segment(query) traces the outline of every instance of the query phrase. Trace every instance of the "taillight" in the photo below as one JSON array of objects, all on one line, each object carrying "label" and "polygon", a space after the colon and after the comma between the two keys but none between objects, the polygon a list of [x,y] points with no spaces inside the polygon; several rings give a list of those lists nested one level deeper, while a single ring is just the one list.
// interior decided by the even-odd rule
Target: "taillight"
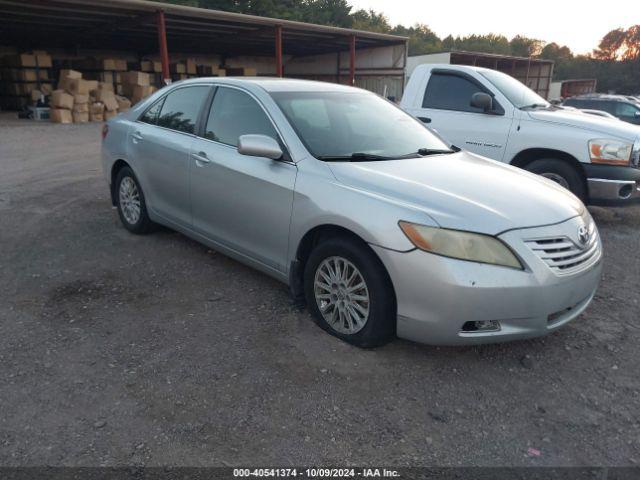
[{"label": "taillight", "polygon": [[104,124],[102,128],[102,139],[103,141],[106,137],[109,131],[109,128],[107,124]]}]

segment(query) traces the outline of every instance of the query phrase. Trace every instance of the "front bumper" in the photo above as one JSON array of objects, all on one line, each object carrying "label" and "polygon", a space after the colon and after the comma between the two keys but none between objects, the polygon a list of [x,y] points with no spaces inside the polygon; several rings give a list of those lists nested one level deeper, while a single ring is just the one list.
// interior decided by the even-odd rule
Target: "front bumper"
[{"label": "front bumper", "polygon": [[[464,345],[499,342],[545,335],[574,319],[584,311],[594,296],[600,280],[602,266],[600,241],[596,231],[597,251],[587,262],[559,274],[537,256],[525,242],[525,238],[548,238],[550,232],[557,236],[559,231],[571,235],[579,221],[576,217],[558,226],[510,231],[500,236],[515,252],[526,266],[525,271],[441,257],[418,250],[399,252],[372,246],[387,268],[395,289],[398,310],[397,335],[402,338],[432,345]],[[463,331],[465,323],[478,321],[499,321],[499,331]]]},{"label": "front bumper", "polygon": [[640,169],[629,167],[588,164],[584,166],[586,175],[589,192],[589,203],[595,205],[621,206],[640,202]]}]

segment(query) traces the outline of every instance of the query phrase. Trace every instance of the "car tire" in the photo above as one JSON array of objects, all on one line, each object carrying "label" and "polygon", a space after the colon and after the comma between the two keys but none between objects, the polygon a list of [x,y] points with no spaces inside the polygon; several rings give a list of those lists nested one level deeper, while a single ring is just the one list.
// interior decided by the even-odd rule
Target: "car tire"
[{"label": "car tire", "polygon": [[117,175],[114,187],[116,205],[120,219],[124,227],[129,231],[135,234],[145,234],[150,232],[154,229],[155,225],[150,219],[148,215],[144,194],[140,185],[136,177],[131,168],[127,166],[120,169]]},{"label": "car tire", "polygon": [[[306,263],[304,271],[304,285],[306,301],[316,323],[324,330],[348,343],[364,348],[381,346],[395,337],[397,319],[395,295],[388,273],[379,259],[365,243],[348,237],[332,237],[321,242],[312,251]],[[327,278],[332,270],[335,276]],[[365,288],[358,288],[362,282]]]},{"label": "car tire", "polygon": [[573,165],[565,161],[557,159],[550,158],[536,160],[528,164],[525,168],[526,170],[552,180],[571,191],[575,195],[585,203],[587,196],[586,188],[583,176]]}]

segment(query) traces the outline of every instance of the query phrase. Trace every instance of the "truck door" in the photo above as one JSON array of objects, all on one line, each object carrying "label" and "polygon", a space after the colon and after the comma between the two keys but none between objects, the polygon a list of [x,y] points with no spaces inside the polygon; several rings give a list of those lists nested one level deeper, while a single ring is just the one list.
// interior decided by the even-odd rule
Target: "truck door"
[{"label": "truck door", "polygon": [[[502,162],[513,120],[513,109],[509,104],[506,108],[498,103],[493,93],[472,76],[464,72],[442,69],[432,70],[422,98],[422,104],[411,112],[451,143],[461,148]],[[482,92],[491,96],[493,100],[493,107],[489,112],[470,105],[473,94]]]}]

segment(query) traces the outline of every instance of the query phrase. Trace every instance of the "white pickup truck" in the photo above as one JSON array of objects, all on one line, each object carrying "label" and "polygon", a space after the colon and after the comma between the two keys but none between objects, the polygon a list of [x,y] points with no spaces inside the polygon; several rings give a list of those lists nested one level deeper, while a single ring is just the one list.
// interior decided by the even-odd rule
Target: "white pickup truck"
[{"label": "white pickup truck", "polygon": [[413,71],[401,102],[402,108],[428,125],[455,146],[483,156],[517,166],[551,179],[569,189],[587,204],[627,204],[640,199],[640,127],[623,122],[589,115],[576,110],[553,106],[513,77],[494,70],[460,65],[420,65]]}]

